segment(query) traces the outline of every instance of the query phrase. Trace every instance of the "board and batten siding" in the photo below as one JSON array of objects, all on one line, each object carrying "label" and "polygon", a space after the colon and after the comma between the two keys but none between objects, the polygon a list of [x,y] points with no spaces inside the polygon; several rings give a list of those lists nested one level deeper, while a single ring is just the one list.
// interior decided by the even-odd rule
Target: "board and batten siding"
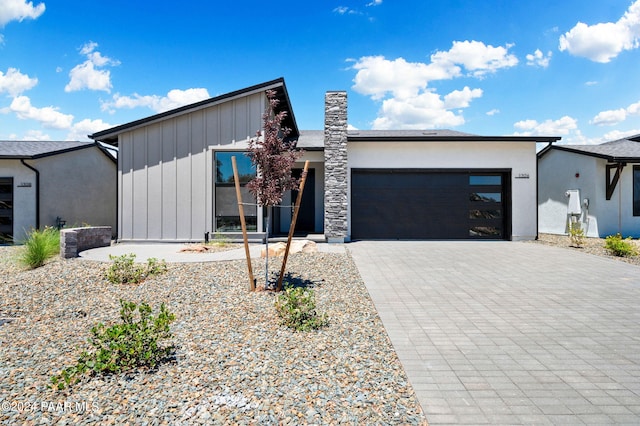
[{"label": "board and batten siding", "polygon": [[214,196],[214,176],[213,153],[216,148],[229,149],[237,141],[245,141],[254,136],[262,126],[262,115],[265,109],[266,98],[264,93],[256,93],[146,125],[118,135],[120,151],[118,173],[119,202],[118,217],[118,239],[125,241],[203,241],[205,232],[213,231]]}]

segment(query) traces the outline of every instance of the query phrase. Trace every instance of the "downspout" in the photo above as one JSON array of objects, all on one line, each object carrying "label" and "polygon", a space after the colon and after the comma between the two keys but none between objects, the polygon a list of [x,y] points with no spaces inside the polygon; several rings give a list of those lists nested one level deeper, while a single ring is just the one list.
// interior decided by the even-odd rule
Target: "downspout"
[{"label": "downspout", "polygon": [[[536,202],[535,200],[536,206],[535,210],[536,224],[536,233],[535,240],[539,240],[539,208],[538,204],[539,200],[539,159],[536,152]],[[547,146],[542,149],[550,148],[553,142],[548,142]]]},{"label": "downspout", "polygon": [[40,180],[40,174],[38,170],[24,162],[24,159],[20,159],[20,162],[26,167],[35,172],[36,178],[36,189],[35,187],[36,195],[36,229],[40,230],[40,188],[39,184]]}]

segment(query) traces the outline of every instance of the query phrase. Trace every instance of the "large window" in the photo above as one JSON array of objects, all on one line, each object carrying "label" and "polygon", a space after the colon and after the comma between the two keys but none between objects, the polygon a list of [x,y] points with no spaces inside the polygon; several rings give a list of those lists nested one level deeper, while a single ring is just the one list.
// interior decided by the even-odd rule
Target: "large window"
[{"label": "large window", "polygon": [[469,201],[469,236],[480,238],[502,238],[504,230],[503,199],[502,200],[503,188],[502,181],[503,179],[502,174],[473,174],[469,176],[469,186],[470,190]]},{"label": "large window", "polygon": [[246,189],[246,183],[250,181],[255,175],[255,169],[244,152],[226,152],[215,152],[215,159],[216,170],[215,179],[215,228],[216,232],[235,232],[241,230],[241,226],[233,173],[232,162],[231,158],[235,156],[241,188],[242,199],[244,203],[250,203],[244,205],[244,213],[248,231],[257,231],[257,206],[255,206],[255,200],[251,193]]},{"label": "large window", "polygon": [[633,166],[633,216],[640,216],[640,166]]}]

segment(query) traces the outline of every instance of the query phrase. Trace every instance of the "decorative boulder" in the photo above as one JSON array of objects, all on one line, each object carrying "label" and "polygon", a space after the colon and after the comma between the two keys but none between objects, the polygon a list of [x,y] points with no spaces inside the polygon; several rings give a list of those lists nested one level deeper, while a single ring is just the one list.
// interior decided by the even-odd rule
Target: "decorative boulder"
[{"label": "decorative boulder", "polygon": [[[305,240],[292,240],[289,253],[292,254],[303,252],[304,253],[312,253],[317,252],[317,247],[315,241]],[[269,257],[274,257],[283,256],[286,248],[286,242],[277,242],[269,245]],[[266,251],[264,247],[261,251],[261,257],[266,257]]]}]

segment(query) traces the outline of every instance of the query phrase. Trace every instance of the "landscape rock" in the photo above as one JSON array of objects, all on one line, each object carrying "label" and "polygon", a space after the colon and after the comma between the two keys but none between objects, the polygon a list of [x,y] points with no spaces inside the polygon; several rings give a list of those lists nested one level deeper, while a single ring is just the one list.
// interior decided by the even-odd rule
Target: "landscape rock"
[{"label": "landscape rock", "polygon": [[[310,240],[293,240],[291,243],[289,254],[302,253],[314,253],[318,251],[317,246],[315,242]],[[278,257],[283,256],[286,248],[286,242],[278,242],[269,245],[269,257]],[[265,257],[266,253],[266,249],[264,247],[261,251],[261,257]]]}]

